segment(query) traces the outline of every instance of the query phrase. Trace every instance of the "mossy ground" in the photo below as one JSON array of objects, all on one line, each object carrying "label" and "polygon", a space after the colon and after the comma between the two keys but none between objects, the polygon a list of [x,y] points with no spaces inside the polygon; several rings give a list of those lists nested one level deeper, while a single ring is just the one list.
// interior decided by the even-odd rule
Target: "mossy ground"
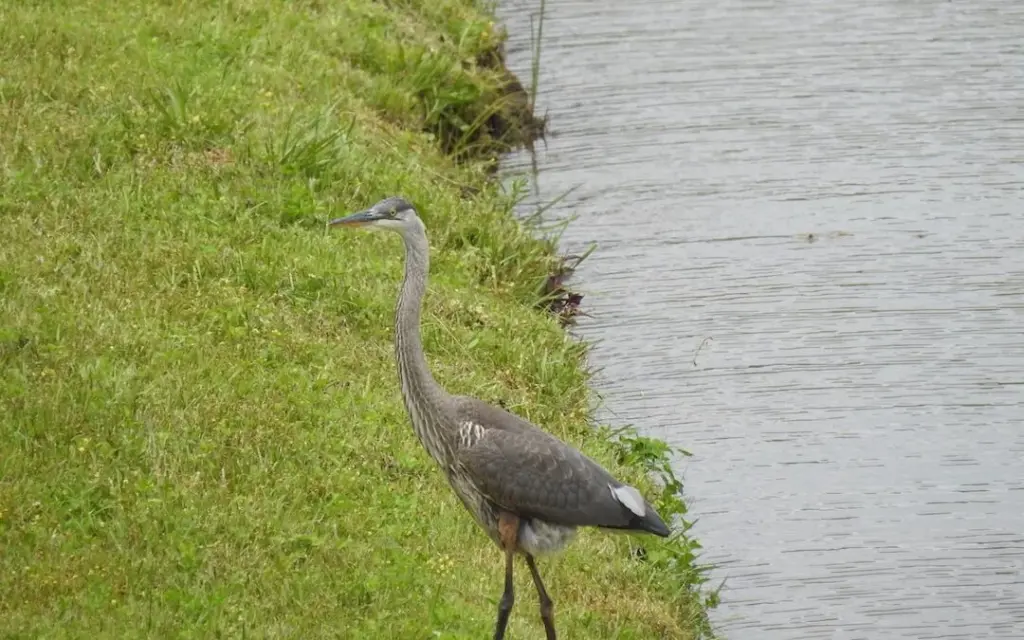
[{"label": "mossy ground", "polygon": [[[22,2],[0,5],[0,499],[0,635],[7,637],[219,637],[482,638],[490,633],[501,588],[502,556],[472,522],[413,435],[401,405],[392,358],[391,317],[401,269],[400,243],[393,236],[325,232],[324,220],[394,193],[417,202],[431,234],[433,265],[424,318],[424,342],[437,377],[450,390],[505,404],[651,490],[643,469],[665,459],[656,443],[633,437],[617,444],[589,426],[583,346],[567,337],[555,319],[529,306],[555,261],[550,244],[533,236],[509,215],[513,202],[489,178],[493,144],[484,127],[503,107],[503,71],[491,62],[499,36],[484,9],[467,0],[155,2]],[[697,636],[706,620],[687,539],[662,542],[586,531],[569,552],[541,563],[565,638],[688,638]],[[542,634],[528,572],[521,568],[509,636],[524,639]],[[667,490],[660,503],[677,512],[682,504]],[[646,561],[630,552],[646,545]]]}]

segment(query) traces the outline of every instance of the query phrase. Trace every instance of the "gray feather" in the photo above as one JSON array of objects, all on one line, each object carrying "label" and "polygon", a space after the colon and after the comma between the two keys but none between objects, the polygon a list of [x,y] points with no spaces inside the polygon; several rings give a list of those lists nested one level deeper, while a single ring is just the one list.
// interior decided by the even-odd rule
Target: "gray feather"
[{"label": "gray feather", "polygon": [[641,529],[667,536],[668,529],[654,510],[636,490],[619,482],[599,464],[575,449],[513,414],[471,398],[458,398],[467,421],[482,425],[484,432],[471,446],[459,449],[455,454],[457,462],[482,494],[499,507],[528,518],[537,518],[550,523],[572,526],[593,526],[611,528]]}]

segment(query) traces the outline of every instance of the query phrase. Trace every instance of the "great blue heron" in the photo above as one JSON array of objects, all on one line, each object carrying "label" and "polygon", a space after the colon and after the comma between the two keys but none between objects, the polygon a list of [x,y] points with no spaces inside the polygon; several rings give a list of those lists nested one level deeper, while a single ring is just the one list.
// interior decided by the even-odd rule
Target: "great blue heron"
[{"label": "great blue heron", "polygon": [[502,640],[514,601],[513,568],[515,553],[523,554],[539,596],[540,613],[548,640],[556,639],[552,603],[536,567],[535,555],[559,551],[571,541],[578,526],[645,531],[664,537],[671,532],[654,508],[636,489],[615,479],[599,464],[524,419],[474,398],[449,394],[434,380],[426,361],[419,334],[420,309],[428,278],[429,247],[424,225],[411,204],[401,197],[388,197],[364,211],[330,221],[329,226],[370,226],[396,231],[403,237],[405,248],[405,276],[398,299],[395,324],[396,355],[403,399],[417,437],[445,474],[456,495],[505,554],[505,588],[499,604],[494,639]]}]

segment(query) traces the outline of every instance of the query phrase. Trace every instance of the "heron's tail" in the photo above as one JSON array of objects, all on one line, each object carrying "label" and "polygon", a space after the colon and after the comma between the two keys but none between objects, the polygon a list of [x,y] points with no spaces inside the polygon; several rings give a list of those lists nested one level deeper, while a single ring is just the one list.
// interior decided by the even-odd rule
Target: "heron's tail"
[{"label": "heron's tail", "polygon": [[651,533],[661,537],[666,537],[670,535],[671,531],[651,504],[646,502],[646,511],[643,517],[636,517],[632,523],[633,528]]},{"label": "heron's tail", "polygon": [[627,485],[611,486],[613,497],[628,511],[629,521],[626,528],[646,531],[665,538],[670,534],[670,530],[652,505],[642,497],[636,489]]}]

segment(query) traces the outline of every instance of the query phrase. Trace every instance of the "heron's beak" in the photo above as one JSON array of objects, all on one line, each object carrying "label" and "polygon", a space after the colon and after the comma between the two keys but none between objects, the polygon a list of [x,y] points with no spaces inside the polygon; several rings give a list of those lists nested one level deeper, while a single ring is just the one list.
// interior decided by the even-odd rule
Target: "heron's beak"
[{"label": "heron's beak", "polygon": [[367,225],[381,219],[382,215],[371,209],[369,209],[352,214],[348,216],[334,219],[328,222],[328,227],[345,226],[350,226],[355,227]]}]

